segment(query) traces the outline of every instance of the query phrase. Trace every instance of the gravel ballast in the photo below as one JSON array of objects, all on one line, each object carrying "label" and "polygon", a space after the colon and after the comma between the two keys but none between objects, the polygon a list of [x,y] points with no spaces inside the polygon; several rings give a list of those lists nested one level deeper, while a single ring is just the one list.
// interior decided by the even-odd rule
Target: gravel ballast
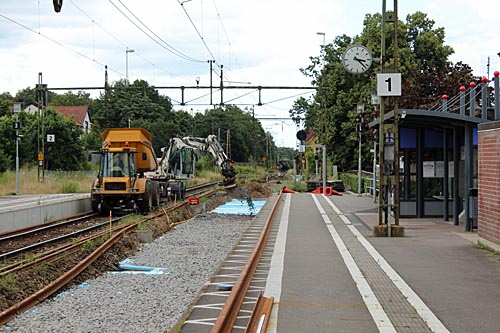
[{"label": "gravel ballast", "polygon": [[159,268],[165,274],[125,273],[108,273],[62,293],[44,302],[13,319],[3,328],[5,332],[148,332],[156,333],[165,332],[175,325],[183,313],[229,252],[253,219],[249,216],[243,216],[211,214],[205,214],[175,227],[175,231],[168,233],[151,243],[143,245],[138,253],[131,258],[134,265]]}]

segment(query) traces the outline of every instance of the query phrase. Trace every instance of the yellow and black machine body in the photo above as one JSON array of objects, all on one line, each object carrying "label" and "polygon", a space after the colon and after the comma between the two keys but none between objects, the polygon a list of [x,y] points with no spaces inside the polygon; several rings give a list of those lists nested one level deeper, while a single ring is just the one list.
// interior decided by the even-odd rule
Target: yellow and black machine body
[{"label": "yellow and black machine body", "polygon": [[92,211],[107,215],[112,211],[127,212],[137,212],[146,213],[159,204],[160,198],[159,184],[143,176],[147,172],[155,171],[158,167],[158,162],[152,145],[151,134],[143,128],[108,128],[102,134],[103,143],[100,153],[101,157],[99,171],[91,190]]}]

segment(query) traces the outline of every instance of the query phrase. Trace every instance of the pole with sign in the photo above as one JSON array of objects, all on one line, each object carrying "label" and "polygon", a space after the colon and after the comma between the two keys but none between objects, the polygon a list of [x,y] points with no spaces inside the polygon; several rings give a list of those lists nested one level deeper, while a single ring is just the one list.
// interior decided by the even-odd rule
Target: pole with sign
[{"label": "pole with sign", "polygon": [[14,123],[14,128],[16,131],[16,191],[16,195],[19,195],[19,143],[21,137],[23,137],[19,135],[20,124],[19,120],[18,115],[21,110],[21,103],[14,103],[13,109],[16,116],[16,120]]}]

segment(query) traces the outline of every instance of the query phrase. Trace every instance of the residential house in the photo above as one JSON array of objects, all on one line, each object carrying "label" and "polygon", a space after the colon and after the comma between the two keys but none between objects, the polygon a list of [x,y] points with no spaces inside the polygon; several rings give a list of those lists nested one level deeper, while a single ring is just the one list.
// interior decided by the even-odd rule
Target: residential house
[{"label": "residential house", "polygon": [[[73,118],[75,121],[75,123],[83,129],[84,133],[89,133],[92,125],[88,105],[83,105],[81,106],[49,106],[49,108],[53,109],[64,116]],[[36,103],[32,103],[23,110],[28,113],[35,114],[38,112],[38,107]]]}]

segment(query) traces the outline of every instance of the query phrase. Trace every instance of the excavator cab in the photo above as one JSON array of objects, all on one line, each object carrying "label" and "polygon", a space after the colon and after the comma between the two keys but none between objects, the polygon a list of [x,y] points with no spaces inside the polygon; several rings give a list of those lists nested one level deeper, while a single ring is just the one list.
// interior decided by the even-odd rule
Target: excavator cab
[{"label": "excavator cab", "polygon": [[132,152],[108,152],[103,155],[102,171],[103,177],[128,177],[136,174],[135,160]]}]

